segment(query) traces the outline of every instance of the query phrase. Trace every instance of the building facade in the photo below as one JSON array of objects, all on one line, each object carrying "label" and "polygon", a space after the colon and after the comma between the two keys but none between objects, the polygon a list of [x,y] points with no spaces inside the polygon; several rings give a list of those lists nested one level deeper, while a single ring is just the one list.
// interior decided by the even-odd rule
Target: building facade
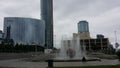
[{"label": "building facade", "polygon": [[3,38],[3,33],[1,29],[0,32],[0,38]]},{"label": "building facade", "polygon": [[4,30],[3,28],[4,32],[4,38],[7,39],[12,39],[16,45],[17,43],[20,44],[27,44],[32,45],[33,44],[40,45],[44,46],[45,42],[45,25],[43,21],[38,19],[27,18],[17,17],[5,17],[4,20]]},{"label": "building facade", "polygon": [[110,49],[110,43],[108,38],[104,38],[104,35],[100,34],[97,34],[96,38],[92,38],[90,37],[89,28],[89,23],[86,21],[80,21],[78,24],[78,33],[73,33],[73,39],[81,38],[80,39],[80,46],[85,46],[86,48],[86,50],[106,50]]},{"label": "building facade", "polygon": [[0,31],[0,45],[2,43],[3,39],[3,33],[1,29]]},{"label": "building facade", "polygon": [[83,20],[84,21],[79,21],[78,24],[78,33],[76,34],[73,35],[75,36],[79,35],[80,39],[90,39],[89,24],[87,21]]},{"label": "building facade", "polygon": [[105,36],[101,34],[97,34],[96,38],[97,36],[97,39],[103,39],[104,37]]},{"label": "building facade", "polygon": [[80,46],[85,46],[86,48],[86,50],[108,50],[110,47],[110,43],[108,38],[104,38],[102,34],[102,38],[100,34],[100,37],[94,38],[83,37],[85,36],[83,35],[82,34],[82,39],[80,38],[81,36],[80,34],[74,33],[73,34],[73,40],[78,38],[79,36],[80,40]]},{"label": "building facade", "polygon": [[78,33],[84,33],[89,32],[89,25],[87,21],[80,21],[78,24]]},{"label": "building facade", "polygon": [[84,39],[80,40],[81,45],[85,45],[86,46],[86,50],[108,50],[110,47],[109,39],[107,38],[96,39],[98,38],[93,38],[91,39],[86,39],[82,40]]},{"label": "building facade", "polygon": [[41,0],[41,17],[43,21],[44,19],[45,23],[45,43],[46,47],[51,49],[52,47],[53,49],[53,0]]}]

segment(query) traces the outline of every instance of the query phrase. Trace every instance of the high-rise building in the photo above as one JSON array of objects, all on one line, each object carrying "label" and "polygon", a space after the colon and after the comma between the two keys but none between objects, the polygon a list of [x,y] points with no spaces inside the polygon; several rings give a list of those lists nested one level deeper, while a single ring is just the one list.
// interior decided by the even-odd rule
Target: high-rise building
[{"label": "high-rise building", "polygon": [[53,0],[41,0],[41,17],[43,21],[44,19],[45,23],[45,45],[48,47],[46,48],[51,48],[49,49],[53,48]]},{"label": "high-rise building", "polygon": [[89,32],[89,25],[87,21],[80,21],[78,24],[78,33],[84,33]]},{"label": "high-rise building", "polygon": [[79,35],[81,39],[90,39],[89,26],[88,22],[83,20],[84,21],[80,21],[78,24],[78,35]]},{"label": "high-rise building", "polygon": [[20,44],[27,44],[32,45],[33,44],[40,45],[44,46],[45,42],[45,25],[43,21],[38,19],[27,18],[19,17],[5,17],[4,20],[4,38],[7,39],[12,39],[16,45],[17,43]]},{"label": "high-rise building", "polygon": [[110,49],[110,45],[109,38],[104,38],[104,35],[100,34],[97,35],[97,38],[92,38],[90,37],[89,28],[89,23],[86,21],[80,21],[78,24],[78,33],[73,33],[73,40],[80,38],[80,45],[81,47],[85,46],[87,51],[91,50],[89,51],[93,50],[91,51],[95,51],[104,50],[102,51],[109,50]]}]

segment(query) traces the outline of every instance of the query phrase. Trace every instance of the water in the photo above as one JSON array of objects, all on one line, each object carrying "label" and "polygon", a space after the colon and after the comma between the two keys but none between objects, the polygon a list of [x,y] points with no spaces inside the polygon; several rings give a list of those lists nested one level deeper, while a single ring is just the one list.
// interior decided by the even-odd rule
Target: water
[{"label": "water", "polygon": [[83,59],[81,58],[86,57],[86,53],[85,55],[86,51],[85,46],[81,46],[80,43],[80,38],[79,37],[72,39],[74,38],[66,38],[64,37],[61,41],[61,47],[59,56],[56,58],[63,59]]}]

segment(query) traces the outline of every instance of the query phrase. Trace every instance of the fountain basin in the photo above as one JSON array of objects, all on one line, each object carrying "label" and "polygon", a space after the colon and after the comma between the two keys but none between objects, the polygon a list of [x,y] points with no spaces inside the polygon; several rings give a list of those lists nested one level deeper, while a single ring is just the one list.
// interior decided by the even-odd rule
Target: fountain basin
[{"label": "fountain basin", "polygon": [[46,68],[53,68],[54,66],[53,67],[54,63],[55,62],[82,62],[95,61],[101,61],[101,60],[97,58],[93,59],[87,59],[84,57],[81,59],[50,59],[45,61],[48,62],[48,67]]},{"label": "fountain basin", "polygon": [[[50,59],[45,61],[48,62],[50,60],[52,60],[54,62],[84,62],[83,59]],[[97,58],[93,59],[86,59],[85,62],[92,61],[101,61],[101,59]]]}]

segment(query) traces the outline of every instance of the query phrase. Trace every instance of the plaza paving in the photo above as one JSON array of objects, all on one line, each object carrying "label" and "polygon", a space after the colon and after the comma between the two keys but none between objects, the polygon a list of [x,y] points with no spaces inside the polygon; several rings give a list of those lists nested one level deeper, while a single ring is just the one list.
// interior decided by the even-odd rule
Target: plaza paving
[{"label": "plaza paving", "polygon": [[[1,60],[0,62],[0,66],[3,67],[9,67],[22,68],[46,68],[47,66],[47,62],[28,62],[24,61],[21,59],[13,59],[11,60]],[[120,62],[117,60],[107,60],[103,59],[105,60],[99,61],[85,62],[56,62],[55,61],[54,66],[60,67],[63,66],[61,67],[66,66],[87,66],[100,65],[113,65],[120,64]]]},{"label": "plaza paving", "polygon": [[[21,53],[23,54],[19,53],[20,54],[16,53],[18,54],[12,53],[14,54],[7,53],[3,54],[5,53],[0,53],[0,67],[4,67],[5,68],[9,67],[22,68],[46,68],[47,66],[47,62],[43,61],[51,55],[41,54],[43,53],[38,53],[37,56],[33,57],[32,55],[37,55],[34,53]],[[56,62],[55,61],[54,66],[60,67],[63,66],[61,67],[66,66],[86,66],[101,65],[113,65],[120,64],[120,61],[119,63],[118,59],[114,59],[112,60],[108,59],[110,60],[102,59],[102,61],[98,61],[86,62]],[[32,62],[33,60],[34,61],[35,61],[37,62]],[[39,61],[38,61],[35,60],[41,60]]]},{"label": "plaza paving", "polygon": [[47,67],[47,63],[45,62],[26,62],[19,59],[15,59],[13,60],[4,60],[0,61],[0,66],[3,67],[9,67],[22,68],[46,68]]}]

